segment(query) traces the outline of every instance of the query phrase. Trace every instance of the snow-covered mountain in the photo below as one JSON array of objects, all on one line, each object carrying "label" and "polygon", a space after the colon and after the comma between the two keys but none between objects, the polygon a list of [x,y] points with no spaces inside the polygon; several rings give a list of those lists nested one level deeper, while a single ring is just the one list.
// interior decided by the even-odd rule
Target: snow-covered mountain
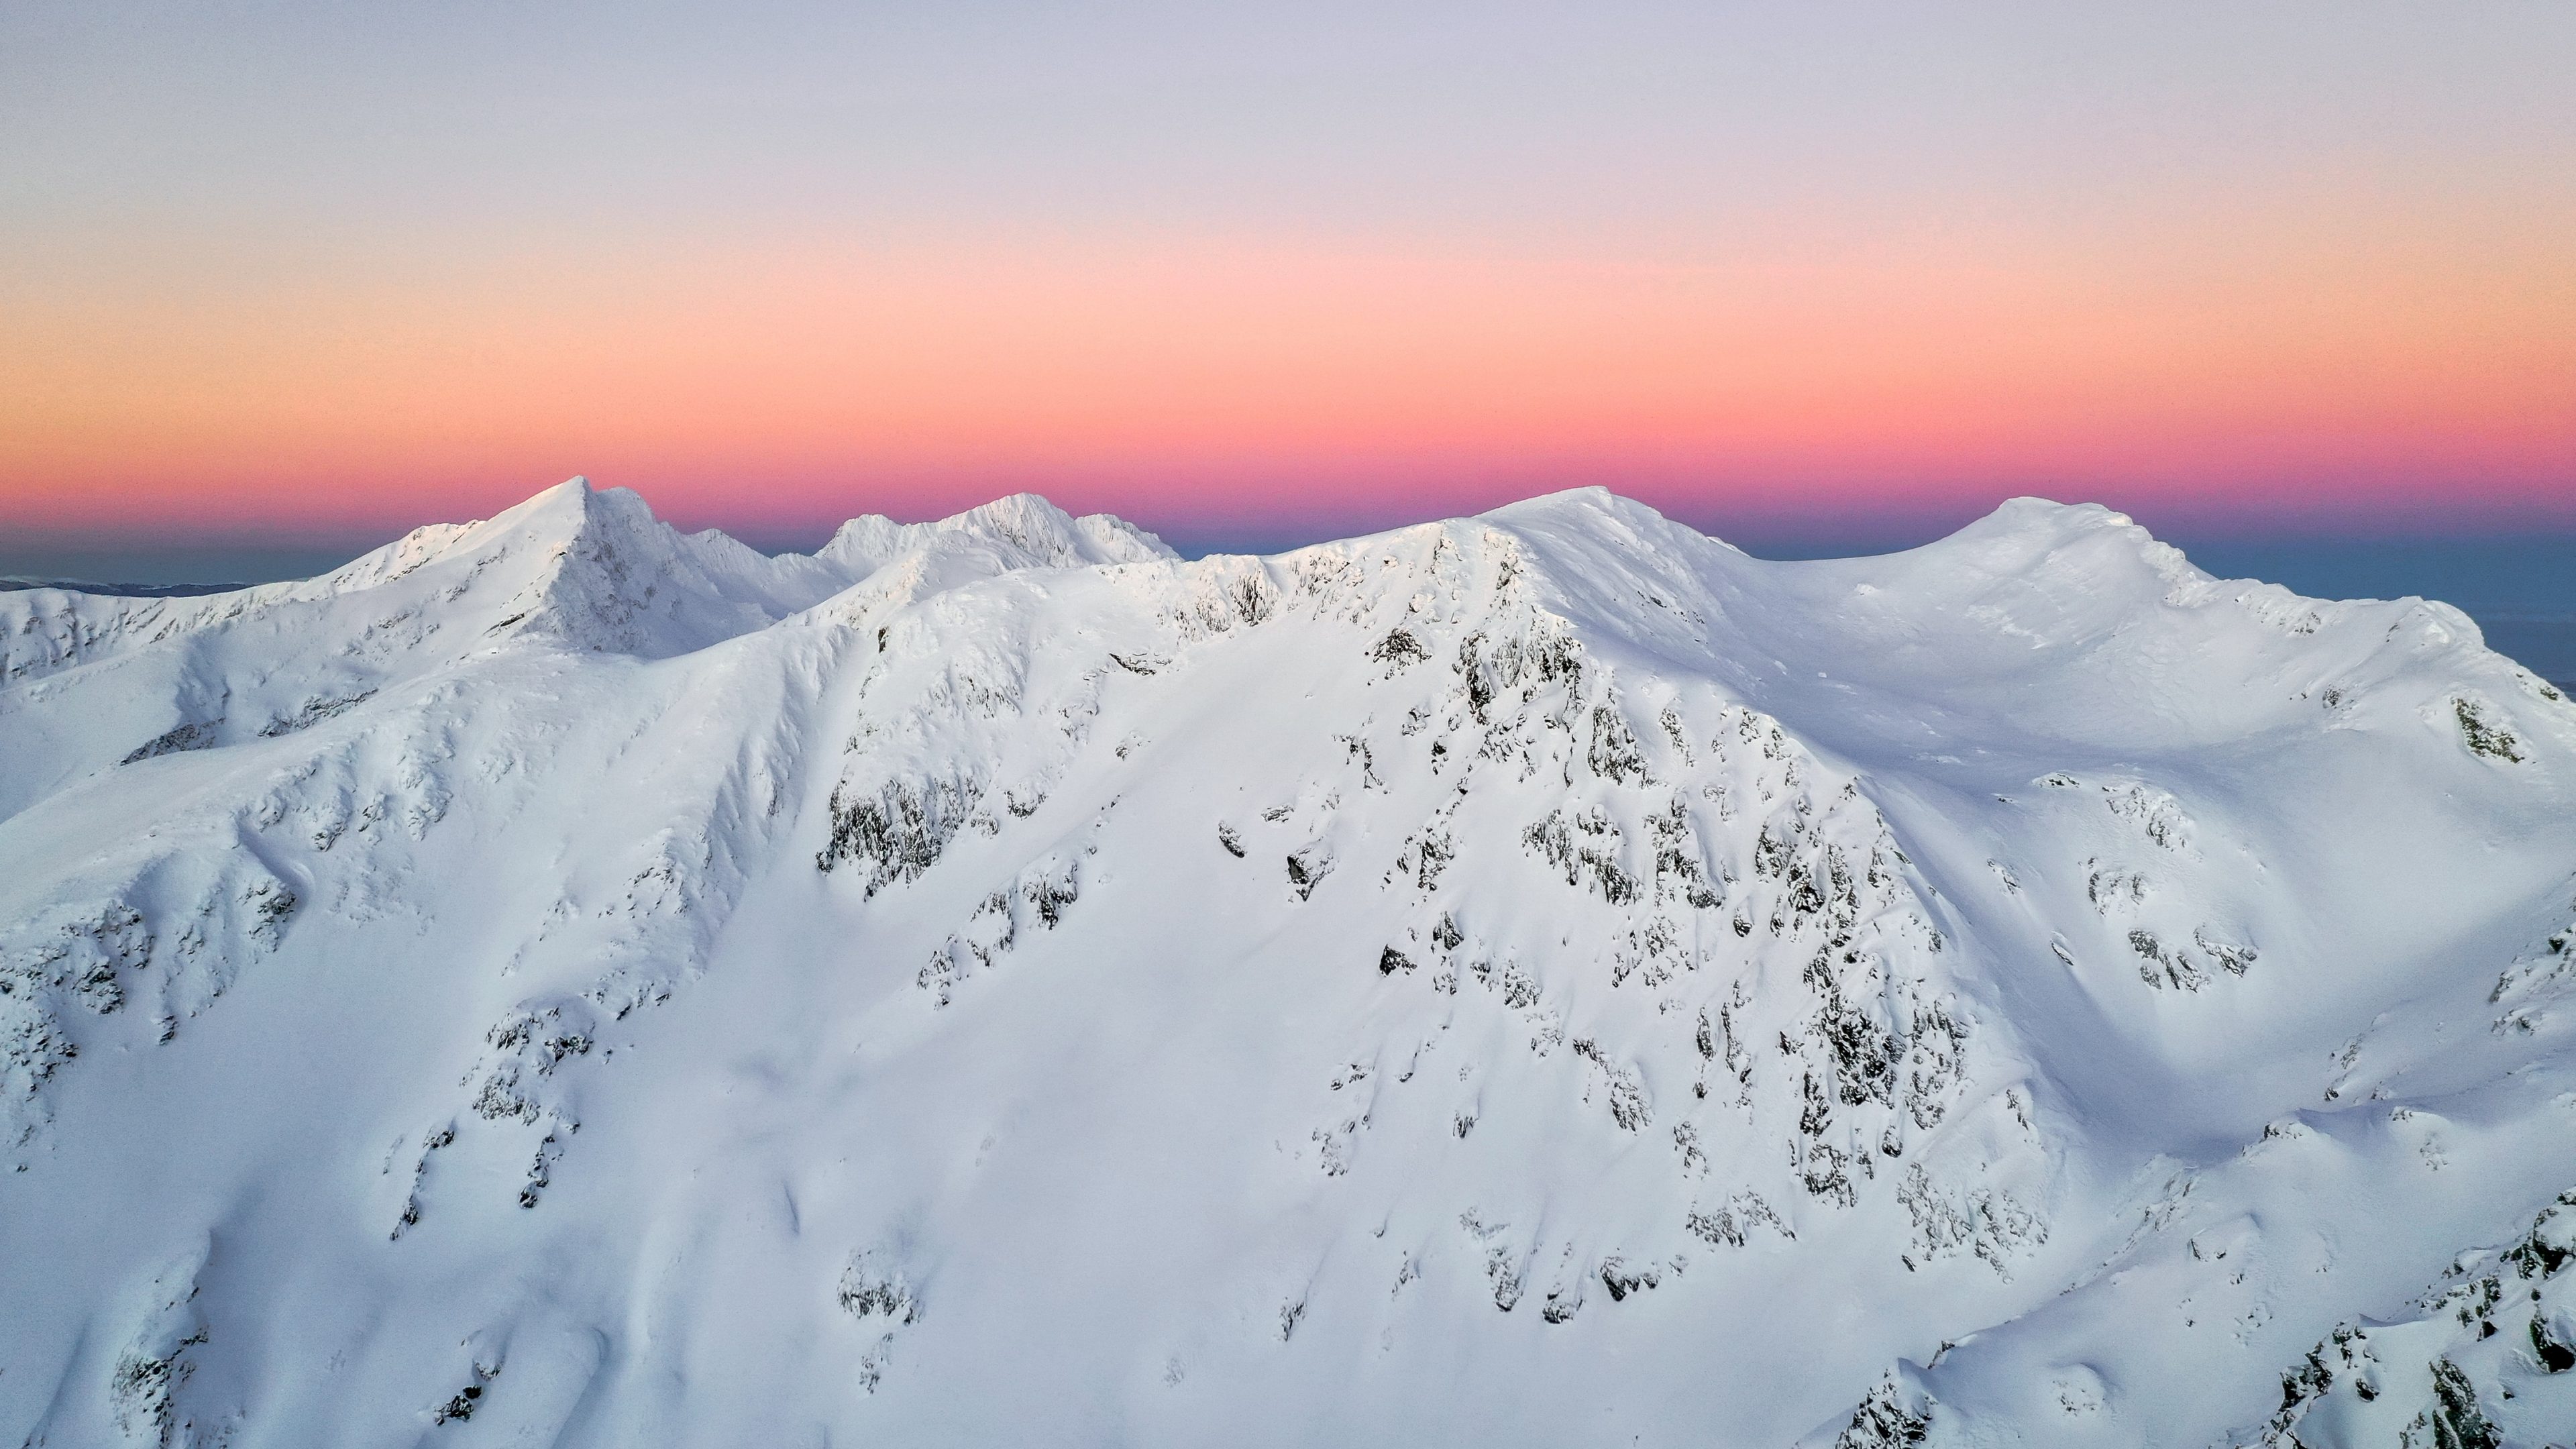
[{"label": "snow-covered mountain", "polygon": [[1022,496],[927,526],[857,519],[816,555],[772,559],[575,480],[484,524],[428,528],[318,580],[187,599],[0,593],[0,1444],[754,1444],[2543,1445],[2576,1432],[2576,709],[2439,603],[2321,602],[2204,574],[2113,512],[2022,500],[1937,545],[1880,559],[1765,563],[1598,490],[1265,558],[1179,559],[1147,533]]}]

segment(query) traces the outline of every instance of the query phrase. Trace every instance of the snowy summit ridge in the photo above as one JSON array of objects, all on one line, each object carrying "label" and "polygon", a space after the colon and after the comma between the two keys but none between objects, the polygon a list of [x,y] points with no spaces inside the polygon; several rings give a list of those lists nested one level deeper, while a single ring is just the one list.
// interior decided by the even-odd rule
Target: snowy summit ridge
[{"label": "snowy summit ridge", "polygon": [[932,525],[853,519],[816,555],[771,558],[577,479],[484,523],[428,527],[319,579],[187,599],[0,593],[0,1443],[1632,1443],[1708,1445],[2544,1445],[2576,1423],[2576,709],[2439,603],[2321,601],[2204,574],[2115,512],[2022,499],[1935,545],[1878,559],[1766,563],[1597,489],[1278,555],[1185,561],[1133,526],[1019,495]]}]

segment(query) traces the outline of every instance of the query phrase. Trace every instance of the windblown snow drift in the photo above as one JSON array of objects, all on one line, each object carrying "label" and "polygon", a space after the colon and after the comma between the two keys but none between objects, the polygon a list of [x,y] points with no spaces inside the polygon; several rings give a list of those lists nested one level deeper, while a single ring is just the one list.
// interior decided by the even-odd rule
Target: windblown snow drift
[{"label": "windblown snow drift", "polygon": [[817,555],[770,559],[575,480],[487,523],[426,529],[319,580],[191,599],[0,594],[0,1443],[39,1445],[756,1444],[2538,1445],[2576,1435],[2576,710],[2440,603],[2322,602],[2205,576],[2113,512],[2023,500],[1938,545],[1880,559],[1764,563],[1598,490],[1281,555],[1183,561],[1139,530],[1015,497],[934,525],[856,520]]}]

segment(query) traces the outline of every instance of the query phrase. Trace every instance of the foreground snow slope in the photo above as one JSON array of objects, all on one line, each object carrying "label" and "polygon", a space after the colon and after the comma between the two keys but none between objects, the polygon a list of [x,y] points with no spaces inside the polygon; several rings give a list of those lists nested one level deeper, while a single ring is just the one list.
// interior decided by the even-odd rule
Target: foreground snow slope
[{"label": "foreground snow slope", "polygon": [[0,1207],[0,1441],[36,1444],[1449,1443],[1837,1444],[2544,1443],[2576,1435],[2576,1048],[2576,711],[2442,604],[2320,602],[2204,576],[2115,513],[2022,500],[1941,544],[1881,559],[1766,564],[1597,490],[1273,557],[1184,561],[1127,525],[1013,498],[935,525],[856,520],[817,556],[770,559],[574,481],[485,524],[428,529],[317,581],[186,600],[0,594]]}]

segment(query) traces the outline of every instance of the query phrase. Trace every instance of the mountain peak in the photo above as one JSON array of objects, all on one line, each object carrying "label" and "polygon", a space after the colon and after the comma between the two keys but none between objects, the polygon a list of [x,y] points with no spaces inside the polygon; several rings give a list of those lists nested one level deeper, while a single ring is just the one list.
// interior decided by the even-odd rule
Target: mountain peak
[{"label": "mountain peak", "polygon": [[2576,707],[2415,606],[2323,603],[2199,575],[2113,511],[2022,499],[1928,547],[1869,559],[1759,561],[1600,489],[1270,556],[1175,560],[1147,534],[1020,495],[924,525],[853,519],[819,555],[768,557],[575,479],[485,522],[429,529],[324,581],[201,599],[0,598],[0,1374],[0,1433],[58,1444],[217,1436],[298,1445],[446,1436],[461,1443],[1026,1442],[1086,1426],[1138,1444],[1593,1442],[1887,1445],[2393,1442],[2419,1420],[2508,1444],[2551,1442],[2576,1413],[2576,733]]},{"label": "mountain peak", "polygon": [[1178,558],[1159,538],[1110,514],[1075,517],[1038,494],[1025,492],[1000,498],[936,521],[904,525],[882,515],[862,515],[846,521],[816,556],[862,578],[904,554],[931,547],[999,549],[1007,567],[1074,567]]}]

